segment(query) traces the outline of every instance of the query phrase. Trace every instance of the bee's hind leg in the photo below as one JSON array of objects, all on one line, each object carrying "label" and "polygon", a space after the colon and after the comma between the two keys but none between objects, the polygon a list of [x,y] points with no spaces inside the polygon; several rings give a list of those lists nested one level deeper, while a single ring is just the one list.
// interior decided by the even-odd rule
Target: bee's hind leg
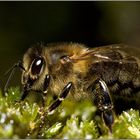
[{"label": "bee's hind leg", "polygon": [[95,88],[93,89],[94,93],[94,101],[96,106],[97,104],[97,109],[101,112],[102,116],[102,120],[103,119],[105,124],[108,128],[111,133],[112,133],[112,126],[114,122],[113,104],[111,98],[108,87],[107,86],[105,82],[101,79],[100,79],[97,81],[96,82],[94,86]]}]

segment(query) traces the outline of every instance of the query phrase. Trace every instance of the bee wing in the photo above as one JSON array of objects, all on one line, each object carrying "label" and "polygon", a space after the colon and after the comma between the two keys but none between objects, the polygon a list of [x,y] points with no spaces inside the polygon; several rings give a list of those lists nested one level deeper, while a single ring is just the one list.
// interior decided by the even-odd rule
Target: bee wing
[{"label": "bee wing", "polygon": [[91,49],[87,49],[84,53],[79,56],[72,57],[70,58],[74,61],[76,61],[80,60],[78,61],[89,59],[93,59],[94,62],[98,62],[105,61],[109,62],[109,61],[113,62],[124,63],[130,62],[128,63],[134,63],[134,59],[132,58],[139,58],[140,60],[140,48],[126,45],[122,44],[115,44],[111,45],[98,47]]}]

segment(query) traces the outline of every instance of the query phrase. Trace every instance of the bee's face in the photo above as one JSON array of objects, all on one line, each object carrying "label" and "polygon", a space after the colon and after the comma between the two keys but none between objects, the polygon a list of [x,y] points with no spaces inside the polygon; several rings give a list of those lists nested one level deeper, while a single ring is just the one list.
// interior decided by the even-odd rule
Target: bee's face
[{"label": "bee's face", "polygon": [[69,76],[71,78],[72,69],[73,65],[69,57],[72,54],[66,49],[58,49],[58,47],[49,47],[44,48],[39,46],[40,47],[32,47],[28,49],[23,58],[23,66],[25,70],[23,71],[22,76],[22,80],[21,80],[24,87],[26,87],[26,89],[42,91],[46,83],[45,84],[46,79],[45,79],[48,74],[52,77],[51,79],[51,83],[52,83],[50,87],[55,90],[55,92],[62,89],[64,84],[65,85],[69,80]]},{"label": "bee's face", "polygon": [[41,87],[43,83],[45,78],[44,79],[45,74],[49,73],[48,72],[48,69],[46,65],[46,61],[44,56],[42,54],[42,50],[41,48],[37,49],[39,48],[30,48],[25,54],[23,58],[23,66],[25,69],[22,74],[22,84],[28,89],[35,90]]}]

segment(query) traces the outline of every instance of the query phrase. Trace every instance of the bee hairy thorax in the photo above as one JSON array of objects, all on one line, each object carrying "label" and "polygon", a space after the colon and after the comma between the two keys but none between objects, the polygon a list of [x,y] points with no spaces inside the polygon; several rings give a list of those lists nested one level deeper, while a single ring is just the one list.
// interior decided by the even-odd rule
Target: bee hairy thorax
[{"label": "bee hairy thorax", "polygon": [[[45,54],[46,57],[47,55],[48,63],[50,64],[47,64],[48,68],[48,72],[51,76],[51,79],[49,88],[51,93],[55,95],[57,95],[61,92],[63,88],[68,82],[72,82],[73,83],[73,87],[71,90],[70,94],[68,95],[70,100],[71,99],[80,100],[82,96],[83,90],[83,86],[81,82],[83,77],[86,73],[88,70],[87,68],[88,62],[87,60],[83,61],[77,61],[73,62],[69,57],[74,56],[76,57],[79,53],[79,56],[86,49],[82,46],[77,44],[73,44],[71,47],[70,43],[68,46],[63,46],[63,45],[55,47],[54,46],[46,49],[44,50]],[[85,95],[87,95],[86,93]]]},{"label": "bee hairy thorax", "polygon": [[72,100],[79,101],[84,98],[84,99],[89,97],[88,96],[88,95],[84,89],[84,79],[85,71],[84,73],[80,72],[80,70],[75,72],[75,68],[73,67],[76,67],[72,64],[71,63],[68,67],[68,65],[66,66],[59,70],[54,72],[54,74],[52,71],[51,76],[52,78],[50,82],[50,90],[52,94],[58,95],[66,84],[67,83],[70,81],[73,83],[73,87],[72,88],[69,95],[68,94],[68,99]]}]

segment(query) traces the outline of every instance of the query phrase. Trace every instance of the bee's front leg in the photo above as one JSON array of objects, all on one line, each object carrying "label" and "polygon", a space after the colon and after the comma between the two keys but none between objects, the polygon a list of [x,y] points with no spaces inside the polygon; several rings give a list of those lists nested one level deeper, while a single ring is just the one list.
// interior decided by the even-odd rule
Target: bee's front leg
[{"label": "bee's front leg", "polygon": [[[67,96],[70,91],[70,90],[72,86],[72,82],[69,82],[63,89],[58,96],[58,97],[47,109],[47,110],[41,107],[40,110],[41,117],[40,115],[40,117],[41,121],[39,127],[40,125],[40,129],[36,130],[38,131],[38,135],[40,135],[40,132],[42,131],[40,131],[44,124],[45,126],[46,122],[46,115],[51,115],[55,109],[59,107],[62,102]],[[36,129],[32,130],[28,133],[30,134],[34,132],[35,130]]]},{"label": "bee's front leg", "polygon": [[31,81],[26,83],[28,84],[24,85],[21,98],[20,101],[22,101],[26,98],[30,91],[40,92],[44,93],[42,95],[42,99],[43,101],[42,102],[44,108],[45,104],[45,98],[47,97],[45,97],[48,90],[48,89],[50,82],[50,75],[46,75],[46,76],[44,81],[43,90],[33,90],[32,88],[32,84],[35,82],[30,80]]},{"label": "bee's front leg", "polygon": [[50,75],[46,75],[44,82],[43,91],[44,95],[45,94],[47,93],[50,82]]},{"label": "bee's front leg", "polygon": [[44,82],[43,89],[42,94],[43,92],[42,96],[42,100],[44,100],[42,102],[44,108],[45,105],[46,93],[47,93],[49,85],[50,85],[50,79],[51,79],[49,74],[47,75],[46,76]]},{"label": "bee's front leg", "polygon": [[100,79],[96,81],[95,86],[96,88],[94,90],[95,92],[94,101],[97,106],[97,110],[98,109],[101,111],[102,115],[102,117],[106,126],[108,127],[110,132],[112,133],[112,126],[114,122],[113,104],[111,98],[108,87],[107,86],[105,82],[101,79]]}]

